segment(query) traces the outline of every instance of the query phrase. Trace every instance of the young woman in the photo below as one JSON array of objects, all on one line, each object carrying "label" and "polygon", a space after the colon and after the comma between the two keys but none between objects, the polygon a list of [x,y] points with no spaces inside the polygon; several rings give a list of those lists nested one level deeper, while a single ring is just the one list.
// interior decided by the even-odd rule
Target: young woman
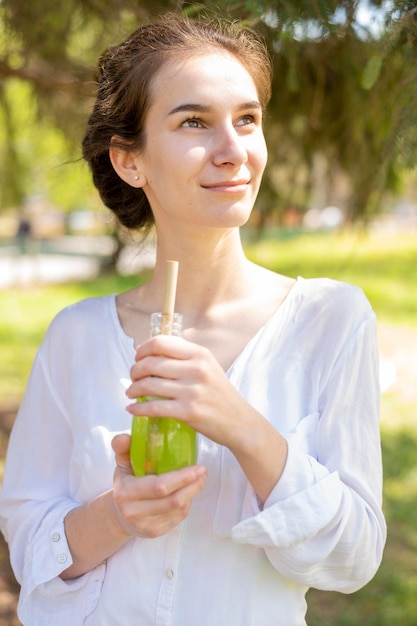
[{"label": "young woman", "polygon": [[[61,312],[54,320],[37,355],[10,442],[0,509],[2,528],[9,543],[12,564],[21,588],[19,615],[25,626],[128,626],[298,626],[305,623],[307,587],[352,592],[369,582],[379,565],[386,535],[381,506],[381,465],[378,420],[379,399],[375,317],[360,289],[327,279],[293,280],[250,263],[242,251],[239,228],[248,220],[258,192],[267,156],[261,121],[270,93],[270,68],[266,50],[252,32],[227,24],[195,22],[171,16],[141,28],[101,58],[97,99],[82,146],[101,197],[127,228],[147,228],[154,223],[157,237],[157,261],[151,281],[124,294],[85,300]],[[198,432],[198,465],[156,476],[134,477],[129,458],[131,414],[172,417],[184,421]],[[149,314],[160,311],[166,259],[178,259],[180,269],[176,305],[184,320],[184,337],[160,336],[148,339]],[[137,396],[164,397],[139,405]],[[120,380],[132,380],[126,392]]]}]

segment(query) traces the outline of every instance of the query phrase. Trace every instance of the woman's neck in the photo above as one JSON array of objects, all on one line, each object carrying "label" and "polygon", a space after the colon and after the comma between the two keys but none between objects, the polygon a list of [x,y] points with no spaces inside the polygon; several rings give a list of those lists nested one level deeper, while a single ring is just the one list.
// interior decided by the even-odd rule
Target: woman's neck
[{"label": "woman's neck", "polygon": [[[149,315],[161,309],[165,281],[166,261],[171,259],[179,261],[179,269],[175,308],[183,317],[186,338],[209,348],[226,370],[245,344],[269,318],[285,299],[294,281],[252,263],[245,257],[239,237],[220,237],[214,245],[208,246],[206,241],[199,240],[197,247],[187,240],[184,245],[165,245],[160,241],[158,245],[157,262],[153,276],[148,282],[118,297],[118,311],[121,324],[125,332],[134,339],[137,345],[148,337]],[[225,346],[226,333],[228,339]]]},{"label": "woman's neck", "polygon": [[179,264],[178,282],[176,303],[178,309],[194,311],[200,309],[205,311],[212,306],[229,299],[232,300],[242,295],[248,280],[248,266],[251,265],[244,255],[238,230],[231,231],[216,238],[212,232],[205,238],[200,237],[198,241],[188,238],[182,242],[177,239],[174,244],[159,240],[157,244],[157,260],[153,277],[145,287],[149,300],[161,300],[165,279],[165,262],[170,259],[177,260]]}]

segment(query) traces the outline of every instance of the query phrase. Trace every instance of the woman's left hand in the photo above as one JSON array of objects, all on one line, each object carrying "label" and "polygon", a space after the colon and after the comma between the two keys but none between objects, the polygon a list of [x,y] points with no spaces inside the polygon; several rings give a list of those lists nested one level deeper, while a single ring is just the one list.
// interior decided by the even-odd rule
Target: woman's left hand
[{"label": "woman's left hand", "polygon": [[178,337],[160,335],[146,341],[137,348],[135,364],[131,368],[132,384],[127,391],[127,396],[132,399],[145,396],[155,397],[148,402],[134,403],[128,407],[128,411],[136,415],[146,415],[150,417],[169,417],[178,419],[187,423],[197,431],[220,444],[230,447],[236,443],[238,429],[242,429],[247,421],[252,424],[261,417],[240,395],[232,385],[220,365],[208,349]]},{"label": "woman's left hand", "polygon": [[244,399],[232,385],[218,362],[208,349],[178,337],[159,335],[148,340],[137,348],[136,361],[131,370],[132,383],[127,392],[127,396],[132,399],[145,396],[152,396],[151,401],[129,404],[128,411],[134,415],[145,415],[151,417],[169,417],[178,419],[187,423],[198,432],[219,444],[228,447],[235,456],[260,499],[264,502],[282,474],[287,458],[287,441],[261,414]]}]

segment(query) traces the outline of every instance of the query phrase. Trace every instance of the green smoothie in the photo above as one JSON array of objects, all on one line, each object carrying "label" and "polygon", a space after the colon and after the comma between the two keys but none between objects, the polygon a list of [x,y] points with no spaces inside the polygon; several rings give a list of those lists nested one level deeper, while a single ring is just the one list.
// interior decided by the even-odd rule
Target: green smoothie
[{"label": "green smoothie", "polygon": [[[133,416],[132,422],[130,455],[132,468],[135,475],[140,476],[151,474],[161,474],[195,464],[197,459],[197,434],[190,426],[176,419],[161,417]],[[182,316],[178,313],[167,315],[157,312],[151,315],[150,326],[150,336],[165,334],[181,336],[182,332]],[[137,398],[138,403],[155,399],[155,395]]]},{"label": "green smoothie", "polygon": [[[132,423],[130,455],[133,472],[137,476],[142,476],[150,474],[160,474],[182,468],[196,463],[197,453],[196,432],[187,424],[172,418],[137,416],[133,416]],[[147,400],[145,398],[138,398],[139,403]]]}]

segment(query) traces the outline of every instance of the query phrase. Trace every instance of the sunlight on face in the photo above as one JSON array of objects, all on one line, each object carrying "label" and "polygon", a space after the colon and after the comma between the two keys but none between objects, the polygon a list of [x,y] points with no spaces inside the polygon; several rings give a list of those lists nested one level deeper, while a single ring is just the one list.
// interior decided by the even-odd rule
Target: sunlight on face
[{"label": "sunlight on face", "polygon": [[246,69],[230,54],[217,51],[183,60],[167,63],[156,76],[152,88],[152,102],[145,123],[146,145],[144,150],[137,158],[137,164],[146,181],[143,188],[151,204],[158,228],[186,225],[190,226],[226,228],[240,226],[247,221],[256,198],[267,157],[266,147],[262,129],[262,111],[253,79]]}]

